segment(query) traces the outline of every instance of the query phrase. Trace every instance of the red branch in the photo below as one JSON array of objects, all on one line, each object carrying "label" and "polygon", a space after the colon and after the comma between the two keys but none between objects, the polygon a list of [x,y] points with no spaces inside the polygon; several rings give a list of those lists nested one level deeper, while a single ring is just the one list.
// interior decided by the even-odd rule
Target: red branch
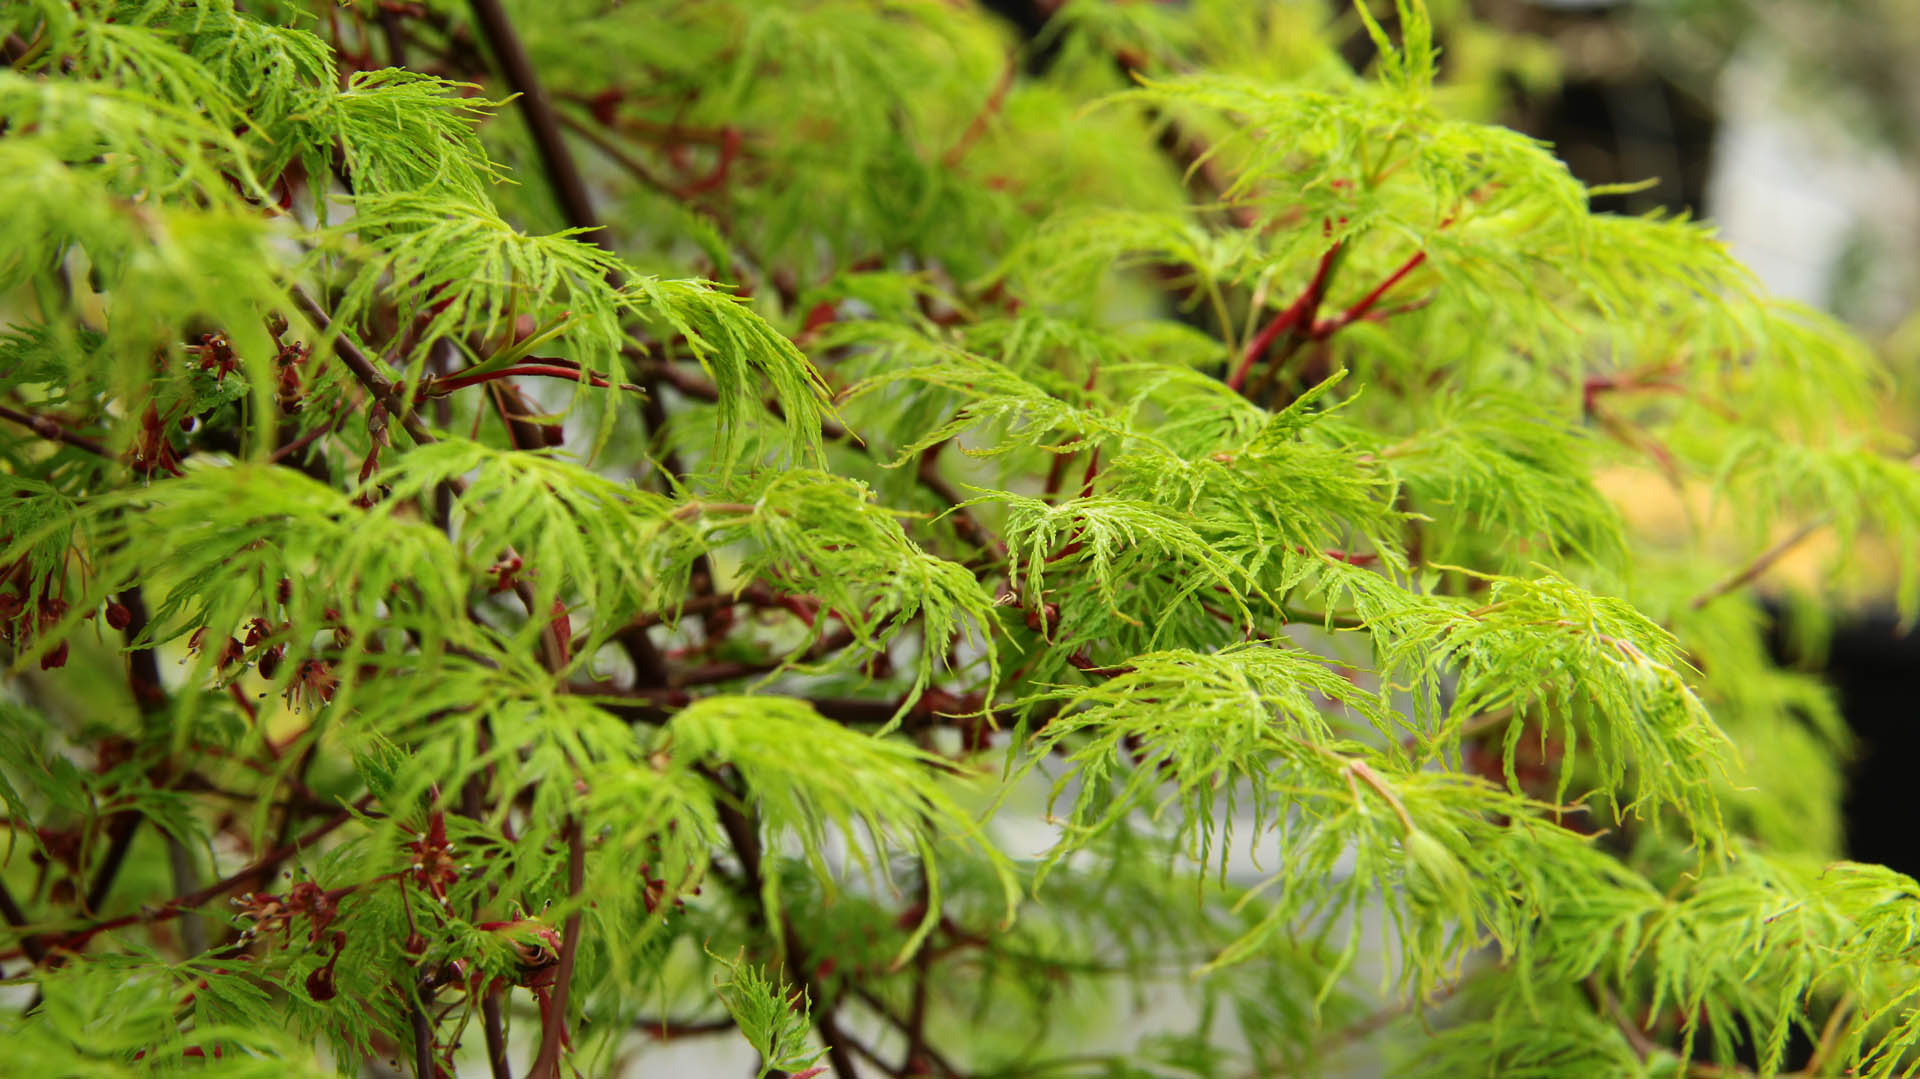
[{"label": "red branch", "polygon": [[[439,396],[470,386],[516,376],[531,376],[557,378],[577,382],[582,381],[582,371],[578,368],[554,364],[519,364],[493,371],[472,375],[457,374],[433,380],[425,389],[427,396]],[[585,379],[590,385],[599,388],[611,388],[611,384],[605,378],[588,372]],[[619,388],[634,392],[641,392],[640,387],[623,383]]]},{"label": "red branch", "polygon": [[1389,290],[1426,260],[1428,254],[1423,250],[1416,253],[1360,300],[1336,317],[1316,323],[1312,328],[1311,337],[1322,340],[1344,326],[1364,318]]},{"label": "red branch", "polygon": [[1254,364],[1281,335],[1294,330],[1303,323],[1310,325],[1323,296],[1332,267],[1343,245],[1336,240],[1322,256],[1312,279],[1294,303],[1268,323],[1247,346],[1237,367],[1228,379],[1227,385],[1237,391],[1243,389],[1248,374]]}]

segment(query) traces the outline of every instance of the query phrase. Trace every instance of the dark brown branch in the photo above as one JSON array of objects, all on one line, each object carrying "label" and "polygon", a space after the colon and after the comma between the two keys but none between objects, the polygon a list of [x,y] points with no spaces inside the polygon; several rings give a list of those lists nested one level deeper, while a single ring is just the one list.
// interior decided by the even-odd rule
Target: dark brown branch
[{"label": "dark brown branch", "polygon": [[[426,445],[437,441],[426,429],[423,423],[406,407],[402,397],[374,365],[371,359],[342,333],[334,335],[334,347],[336,354],[360,383],[388,412],[417,444]],[[330,315],[311,296],[296,286],[289,290],[296,303],[324,334],[332,325]]]},{"label": "dark brown branch", "polygon": [[504,1029],[504,1017],[499,992],[490,990],[482,1000],[482,1015],[487,1057],[491,1079],[512,1079],[511,1065],[507,1053],[507,1044]]},{"label": "dark brown branch", "polygon": [[414,1065],[417,1079],[436,1079],[433,1055],[433,1031],[424,1006],[418,995],[426,991],[424,986],[416,985],[414,998],[409,1005],[409,1021],[413,1036]]},{"label": "dark brown branch", "polygon": [[379,12],[379,21],[382,29],[389,65],[396,68],[405,67],[407,38],[406,30],[400,13],[389,6],[382,5]]},{"label": "dark brown branch", "polygon": [[[109,826],[109,847],[84,897],[83,913],[90,917],[97,916],[123,866],[142,819],[137,812],[122,812],[114,816]],[[135,648],[128,655],[128,682],[137,708],[144,715],[151,716],[164,709],[165,699],[155,654],[151,648]],[[135,585],[116,596],[118,602],[127,609],[129,621],[123,633],[129,642],[138,640],[147,627],[149,615],[140,589]]]},{"label": "dark brown branch", "polygon": [[857,637],[849,630],[841,629],[818,640],[799,657],[787,656],[756,662],[726,661],[711,663],[682,672],[669,680],[674,687],[711,684],[768,673],[797,662],[813,662],[853,644]]},{"label": "dark brown branch", "polygon": [[[517,95],[515,103],[528,128],[565,220],[572,228],[599,229],[586,187],[561,133],[560,122],[522,44],[499,0],[471,0],[470,4],[482,36],[500,66],[503,76]],[[581,239],[606,247],[604,236],[597,231],[583,235]]]},{"label": "dark brown branch", "polygon": [[103,458],[109,459],[113,456],[107,448],[100,443],[69,431],[50,418],[32,415],[0,405],[0,419],[4,419],[31,430],[41,437],[66,444]]},{"label": "dark brown branch", "polygon": [[[762,855],[756,824],[738,800],[739,796],[715,775],[708,772],[708,778],[721,792],[715,803],[720,821],[741,868],[737,891],[757,922],[762,920],[764,880],[761,867]],[[832,1002],[825,999],[811,976],[814,966],[806,946],[797,936],[791,923],[782,926],[786,954],[785,962],[789,975],[802,988],[810,1005],[814,1023],[826,1043],[828,1060],[837,1079],[858,1079],[858,1073],[847,1050],[845,1038],[837,1023]]]},{"label": "dark brown branch", "polygon": [[0,915],[9,925],[19,932],[21,948],[35,965],[42,963],[47,955],[47,950],[37,935],[27,931],[30,923],[3,881],[0,881]]},{"label": "dark brown branch", "polygon": [[634,1025],[637,1031],[656,1041],[669,1041],[686,1038],[707,1036],[735,1031],[737,1025],[731,1017],[696,1021],[676,1020],[661,1017],[638,1019]]},{"label": "dark brown branch", "polygon": [[124,812],[114,816],[109,826],[109,843],[108,848],[84,896],[83,913],[89,916],[96,916],[101,905],[109,894],[129,852],[141,819],[140,813]]},{"label": "dark brown branch", "polygon": [[[864,987],[854,983],[850,988],[852,994],[888,1024],[906,1033],[909,1029],[909,1021],[893,1013],[883,1000]],[[960,1071],[950,1060],[923,1042],[919,1047],[919,1055],[922,1062],[929,1064],[937,1071],[951,1079],[960,1075]],[[914,1062],[909,1058],[908,1065]]]}]

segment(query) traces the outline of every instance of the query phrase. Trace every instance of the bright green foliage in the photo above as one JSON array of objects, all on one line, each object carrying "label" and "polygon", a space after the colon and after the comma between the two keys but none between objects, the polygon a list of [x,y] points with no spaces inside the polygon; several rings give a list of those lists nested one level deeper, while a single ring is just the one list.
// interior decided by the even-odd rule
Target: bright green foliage
[{"label": "bright green foliage", "polygon": [[[1818,529],[1839,539],[1795,599],[1896,584],[1907,617],[1920,609],[1920,473],[1872,411],[1883,378],[1864,346],[1818,315],[1768,300],[1699,223],[1604,217],[1546,147],[1484,121],[1507,54],[1449,5],[1067,2],[1030,41],[980,6],[936,0],[507,3],[339,4],[214,0],[26,0],[0,13],[0,625],[10,672],[0,692],[0,976],[18,992],[0,1022],[8,1074],[376,1074],[646,1075],[656,1038],[730,1031],[758,1074],[1138,1077],[1359,1074],[1383,1060],[1410,1076],[1907,1075],[1920,1048],[1920,884],[1835,858],[1843,727],[1825,686],[1773,660],[1754,583]],[[1673,489],[1678,523],[1652,526],[1619,494]],[[1179,996],[1144,1028],[1121,1009]]]},{"label": "bright green foliage", "polygon": [[803,996],[796,1009],[789,986],[768,981],[763,974],[737,961],[720,963],[728,976],[726,981],[716,983],[717,992],[742,1034],[761,1056],[761,1064],[757,1075],[762,1079],[775,1070],[797,1071],[815,1063],[821,1051],[806,1049],[808,1028],[805,1018],[805,1001]]}]

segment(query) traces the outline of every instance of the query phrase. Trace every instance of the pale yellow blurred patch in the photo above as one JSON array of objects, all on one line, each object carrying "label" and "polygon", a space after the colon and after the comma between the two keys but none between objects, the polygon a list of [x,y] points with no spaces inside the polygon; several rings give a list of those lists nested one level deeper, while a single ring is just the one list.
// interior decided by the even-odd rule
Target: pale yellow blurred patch
[{"label": "pale yellow blurred patch", "polygon": [[[1805,517],[1784,517],[1772,524],[1763,540],[1752,543],[1747,522],[1734,520],[1732,506],[1715,504],[1711,484],[1694,480],[1677,489],[1662,473],[1650,467],[1613,466],[1595,473],[1595,485],[1619,507],[1635,537],[1661,546],[1694,551],[1723,567],[1722,577],[1732,576],[1803,527]],[[1844,553],[1838,535],[1829,527],[1820,528],[1803,538],[1770,563],[1749,587],[1764,593],[1790,591],[1825,594],[1847,606],[1890,602],[1896,583],[1897,558],[1887,541],[1868,532],[1856,539],[1844,566],[1838,564]]]}]

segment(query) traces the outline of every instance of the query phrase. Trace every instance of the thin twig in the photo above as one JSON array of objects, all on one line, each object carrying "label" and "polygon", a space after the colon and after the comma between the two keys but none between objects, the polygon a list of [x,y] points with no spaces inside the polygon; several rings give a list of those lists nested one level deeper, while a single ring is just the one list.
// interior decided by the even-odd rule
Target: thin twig
[{"label": "thin twig", "polygon": [[1850,989],[1836,1003],[1823,1025],[1821,1034],[1800,1074],[1810,1077],[1818,1076],[1821,1068],[1838,1046],[1840,1033],[1845,1029],[1844,1021],[1851,1013],[1856,1003],[1854,993]]},{"label": "thin twig", "polygon": [[1754,581],[1793,549],[1831,521],[1831,514],[1822,513],[1809,520],[1797,529],[1759,554],[1743,568],[1693,598],[1689,604],[1691,610],[1699,610],[1716,599],[1737,590]]},{"label": "thin twig", "polygon": [[0,406],[0,418],[27,428],[44,438],[66,444],[103,458],[110,459],[114,456],[104,445],[91,439],[72,433],[50,418],[38,416]]},{"label": "thin twig", "polygon": [[[342,332],[334,335],[334,351],[356,379],[387,411],[417,444],[425,445],[437,442],[414,413],[405,407],[405,401],[368,356]],[[326,310],[301,288],[294,286],[288,290],[296,303],[324,335],[332,326],[332,320]]]},{"label": "thin twig", "polygon": [[1344,326],[1364,318],[1390,289],[1424,262],[1428,255],[1423,249],[1411,257],[1360,300],[1335,317],[1313,324],[1312,335],[1317,339],[1324,339]]},{"label": "thin twig", "polygon": [[667,1041],[732,1032],[738,1026],[731,1017],[696,1021],[671,1019],[663,1017],[637,1019],[633,1027],[639,1032],[656,1041]]},{"label": "thin twig", "polygon": [[[1308,335],[1302,331],[1311,327],[1344,245],[1336,240],[1322,255],[1308,284],[1290,306],[1271,320],[1247,345],[1236,367],[1227,380],[1229,388],[1242,391],[1252,366],[1284,335],[1286,339],[1281,354],[1270,363],[1263,383],[1270,382],[1277,370]],[[1257,389],[1252,396],[1260,395]]]},{"label": "thin twig", "polygon": [[985,103],[972,119],[957,141],[943,155],[943,163],[949,168],[957,166],[964,158],[973,145],[984,135],[991,120],[1001,112],[1006,98],[1012,86],[1018,67],[1014,56],[1009,55],[1000,78]]},{"label": "thin twig", "polygon": [[240,870],[194,892],[175,897],[158,907],[94,923],[69,933],[53,943],[49,952],[70,952],[82,947],[99,933],[137,924],[155,924],[177,918],[244,883],[270,875],[283,860],[352,820],[355,812],[372,805],[373,794],[366,794],[349,809],[342,809],[331,818],[296,839],[269,852]]},{"label": "thin twig", "polygon": [[[599,375],[576,368],[551,364],[518,364],[497,370],[470,375],[456,373],[435,379],[424,388],[423,395],[436,396],[474,385],[506,378],[525,376],[555,378],[578,383],[584,381],[595,388],[613,388],[613,384]],[[617,388],[630,392],[644,392],[642,387],[627,383],[620,383]]]},{"label": "thin twig", "polygon": [[585,140],[610,160],[645,186],[672,197],[679,198],[681,194],[679,190],[652,171],[646,164],[592,127],[563,113],[557,113],[557,119],[560,124]]}]

